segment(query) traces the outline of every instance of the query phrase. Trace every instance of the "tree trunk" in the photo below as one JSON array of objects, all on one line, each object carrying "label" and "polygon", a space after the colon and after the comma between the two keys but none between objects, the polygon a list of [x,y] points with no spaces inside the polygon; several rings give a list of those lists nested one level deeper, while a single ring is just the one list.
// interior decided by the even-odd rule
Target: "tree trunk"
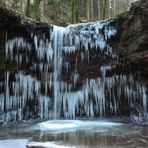
[{"label": "tree trunk", "polygon": [[99,14],[98,10],[99,12],[98,7],[98,3],[99,1],[98,0],[94,0],[93,4],[94,2],[93,7],[93,11],[94,19],[97,20],[98,20],[99,16]]},{"label": "tree trunk", "polygon": [[34,4],[35,10],[35,15],[34,13],[36,21],[40,21],[41,19],[41,18],[40,14],[41,16],[40,11],[40,4],[42,0],[36,0]]},{"label": "tree trunk", "polygon": [[27,0],[26,11],[26,16],[29,17],[30,17],[30,0]]},{"label": "tree trunk", "polygon": [[102,14],[103,18],[102,18],[104,21],[106,14],[106,8],[107,0],[104,0],[103,7],[103,16]]},{"label": "tree trunk", "polygon": [[100,19],[103,20],[106,18],[106,12],[108,4],[107,6],[108,2],[108,0],[99,0],[99,6],[98,6],[100,10],[99,12],[100,12],[99,16],[100,14]]},{"label": "tree trunk", "polygon": [[20,9],[23,14],[23,0],[21,0],[20,5]]},{"label": "tree trunk", "polygon": [[99,0],[99,8],[100,12],[99,10],[100,14],[99,13],[100,17],[100,20],[104,19],[103,18],[103,6],[104,8],[103,1],[105,0]]},{"label": "tree trunk", "polygon": [[98,0],[98,20],[101,20],[101,15],[100,4],[100,0]]},{"label": "tree trunk", "polygon": [[94,9],[93,4],[94,6],[93,0],[87,0],[87,9],[86,13],[87,17],[87,21],[93,21],[94,19],[94,12],[93,7]]},{"label": "tree trunk", "polygon": [[74,18],[75,8],[74,4],[75,6],[75,0],[71,0],[71,4],[70,2],[71,8],[71,23],[74,23]]},{"label": "tree trunk", "polygon": [[109,0],[105,0],[104,7],[104,19],[108,19],[110,15],[108,14],[110,13],[109,10]]},{"label": "tree trunk", "polygon": [[79,19],[79,0],[75,0],[75,23],[78,23]]},{"label": "tree trunk", "polygon": [[93,6],[94,5],[93,0],[90,0],[90,21],[93,21],[94,19]]},{"label": "tree trunk", "polygon": [[87,17],[87,21],[90,21],[91,19],[91,1],[93,0],[87,0],[87,9],[86,13]]}]

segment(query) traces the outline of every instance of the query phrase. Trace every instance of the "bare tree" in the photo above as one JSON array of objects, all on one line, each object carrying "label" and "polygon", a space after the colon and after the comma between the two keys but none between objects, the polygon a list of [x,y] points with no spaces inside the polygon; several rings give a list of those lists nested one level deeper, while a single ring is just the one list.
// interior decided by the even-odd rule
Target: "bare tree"
[{"label": "bare tree", "polygon": [[30,0],[27,0],[26,11],[26,16],[29,17],[30,17]]},{"label": "bare tree", "polygon": [[35,14],[34,12],[35,15],[35,19],[38,21],[42,20],[41,19],[40,14],[41,16],[40,11],[40,4],[42,0],[35,0],[34,3],[34,8],[35,12],[34,10]]},{"label": "bare tree", "polygon": [[94,12],[93,7],[94,9],[93,4],[94,6],[93,2],[95,1],[91,0],[87,0],[87,12],[86,10],[87,21],[92,21],[94,18]]}]

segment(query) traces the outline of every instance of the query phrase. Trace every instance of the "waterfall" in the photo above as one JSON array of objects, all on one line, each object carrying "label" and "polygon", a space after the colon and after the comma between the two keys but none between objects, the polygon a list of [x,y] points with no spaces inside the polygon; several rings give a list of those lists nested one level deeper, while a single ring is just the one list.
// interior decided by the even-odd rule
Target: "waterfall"
[{"label": "waterfall", "polygon": [[[108,63],[103,63],[95,69],[98,74],[97,78],[92,76],[92,78],[85,76],[84,80],[81,71],[80,62],[89,64],[91,65],[92,59],[100,55],[104,55],[111,61],[118,61],[119,57],[117,53],[112,48],[109,43],[110,38],[118,34],[115,28],[112,24],[112,20],[106,20],[106,21],[91,23],[72,25],[65,27],[52,26],[53,29],[49,28],[50,37],[48,38],[43,35],[41,36],[33,32],[30,33],[31,41],[19,36],[7,40],[5,47],[5,52],[7,60],[16,65],[17,69],[15,70],[5,72],[5,80],[3,84],[4,89],[0,96],[0,119],[7,121],[26,120],[24,119],[35,118],[47,119],[54,118],[64,118],[73,119],[79,117],[90,117],[122,114],[123,106],[131,107],[138,103],[144,108],[144,114],[147,114],[147,91],[144,85],[140,84],[140,82],[134,78],[133,74],[115,74],[111,76],[107,76],[106,73],[117,67],[116,64]],[[95,55],[92,51],[96,51]]]}]

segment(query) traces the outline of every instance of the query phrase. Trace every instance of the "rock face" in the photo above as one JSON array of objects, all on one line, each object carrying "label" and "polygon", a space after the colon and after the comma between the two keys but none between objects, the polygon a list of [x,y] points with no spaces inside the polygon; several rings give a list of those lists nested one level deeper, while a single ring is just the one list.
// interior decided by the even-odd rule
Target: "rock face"
[{"label": "rock face", "polygon": [[146,117],[147,115],[147,89],[140,79],[145,79],[147,73],[147,69],[143,71],[143,67],[147,66],[148,58],[146,49],[148,36],[146,32],[147,30],[147,9],[148,3],[142,0],[133,5],[130,11],[120,15],[114,19],[91,23],[72,25],[65,27],[52,26],[30,20],[11,10],[0,8],[0,28],[1,32],[0,39],[0,59],[1,64],[0,71],[0,119],[3,123],[5,121],[22,120],[32,118],[39,118],[43,119],[56,118],[68,118],[72,119],[78,117],[87,117],[120,115],[141,114]]},{"label": "rock face", "polygon": [[45,34],[47,36],[49,36],[49,25],[48,25],[44,23],[35,22],[26,18],[19,13],[14,10],[5,8],[5,7],[0,6],[0,33],[1,31],[0,38],[0,64],[1,62],[0,69],[0,81],[2,82],[4,79],[4,72],[5,70],[9,70],[16,69],[15,65],[7,61],[6,62],[5,53],[5,44],[7,39],[10,39],[16,36],[22,36],[29,40],[30,40],[30,29],[33,33],[34,31],[38,34],[41,34],[41,32]]},{"label": "rock face", "polygon": [[133,3],[130,9],[130,11],[126,12],[123,13],[116,17],[115,20],[118,33],[116,37],[116,38],[113,39],[112,43],[112,47],[120,52],[120,53],[125,59],[126,62],[127,60],[130,66],[130,70],[134,72],[134,73],[137,72],[142,76],[143,81],[145,81],[145,85],[147,85],[148,87],[148,76],[147,78],[148,72],[148,25],[148,1],[146,0],[140,0]]},{"label": "rock face", "polygon": [[134,3],[133,3],[129,12],[124,12],[126,13],[121,14],[115,19],[118,30],[118,35],[116,36],[118,41],[119,42],[115,42],[115,46],[117,50],[118,50],[122,53],[127,54],[131,54],[137,52],[141,52],[145,50],[147,50],[148,46],[148,21],[147,23],[148,15],[148,1],[146,0],[142,0]]}]

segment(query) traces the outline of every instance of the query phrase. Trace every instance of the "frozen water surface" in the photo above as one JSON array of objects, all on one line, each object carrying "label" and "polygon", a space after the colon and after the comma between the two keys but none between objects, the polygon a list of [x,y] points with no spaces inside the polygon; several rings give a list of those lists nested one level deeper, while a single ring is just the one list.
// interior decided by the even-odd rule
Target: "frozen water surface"
[{"label": "frozen water surface", "polygon": [[50,120],[52,121],[43,122],[39,124],[40,128],[40,130],[44,130],[58,133],[71,131],[74,130],[83,130],[81,129],[85,130],[93,128],[106,127],[120,126],[123,124],[119,123],[118,123],[106,121],[105,120],[103,121],[95,120],[97,121],[79,120]]},{"label": "frozen water surface", "polygon": [[[19,145],[20,141],[18,140],[24,139],[28,140],[27,145],[34,146],[55,147],[53,148],[64,147],[77,147],[75,148],[83,147],[87,148],[92,147],[90,148],[105,147],[129,147],[129,146],[134,148],[137,147],[148,147],[148,127],[146,126],[136,126],[130,123],[129,122],[125,123],[125,119],[119,120],[113,119],[109,120],[103,119],[99,119],[94,120],[52,120],[31,125],[30,124],[23,126],[25,125],[19,125],[21,124],[11,126],[1,125],[0,128],[0,143],[6,144],[12,146],[12,142],[14,143],[18,143]],[[5,142],[3,140],[10,139]],[[13,141],[13,139],[17,139],[17,141]]]},{"label": "frozen water surface", "polygon": [[64,146],[56,145],[55,143],[51,142],[29,142],[29,140],[25,139],[18,139],[16,140],[1,140],[0,143],[0,147],[3,148],[22,148],[33,147],[36,148],[34,147],[42,148],[40,147],[49,148],[71,148],[73,147]]}]

